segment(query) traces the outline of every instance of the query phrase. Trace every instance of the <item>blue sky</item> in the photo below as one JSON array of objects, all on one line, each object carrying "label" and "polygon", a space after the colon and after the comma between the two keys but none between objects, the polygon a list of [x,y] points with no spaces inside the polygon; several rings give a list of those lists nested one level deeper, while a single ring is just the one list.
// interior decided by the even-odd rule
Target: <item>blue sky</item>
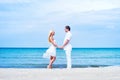
[{"label": "blue sky", "polygon": [[63,40],[65,35],[64,28],[65,25],[70,25],[72,29],[71,31],[73,35],[71,43],[72,43],[73,47],[120,47],[120,1],[118,0],[0,0],[0,47],[48,47],[49,45],[48,41],[47,40],[48,33],[50,29],[54,29],[56,33],[55,38],[58,44],[58,45],[62,45]]}]

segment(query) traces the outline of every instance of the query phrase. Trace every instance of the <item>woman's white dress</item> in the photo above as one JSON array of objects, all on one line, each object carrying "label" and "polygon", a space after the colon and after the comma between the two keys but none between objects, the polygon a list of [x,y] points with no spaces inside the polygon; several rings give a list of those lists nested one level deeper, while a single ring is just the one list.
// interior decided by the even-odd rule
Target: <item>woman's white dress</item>
[{"label": "woman's white dress", "polygon": [[56,56],[56,48],[51,42],[51,45],[46,51],[43,55],[43,58],[50,58],[50,56]]}]

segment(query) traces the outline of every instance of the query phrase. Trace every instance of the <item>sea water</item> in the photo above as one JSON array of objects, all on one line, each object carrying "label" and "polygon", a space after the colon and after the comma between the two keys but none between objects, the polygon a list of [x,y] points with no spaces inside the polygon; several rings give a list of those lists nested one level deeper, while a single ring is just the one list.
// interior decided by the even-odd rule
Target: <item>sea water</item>
[{"label": "sea water", "polygon": [[[46,67],[49,63],[49,59],[46,59],[42,57],[43,53],[48,49],[46,48],[0,48],[0,68],[46,68]],[[73,48],[71,56],[72,56],[72,67],[75,68],[79,68],[83,67],[81,68],[88,67],[98,67],[115,66],[120,66],[120,48]],[[66,68],[66,55],[64,51],[64,50],[57,49],[57,56],[56,60],[53,65],[53,68]]]}]

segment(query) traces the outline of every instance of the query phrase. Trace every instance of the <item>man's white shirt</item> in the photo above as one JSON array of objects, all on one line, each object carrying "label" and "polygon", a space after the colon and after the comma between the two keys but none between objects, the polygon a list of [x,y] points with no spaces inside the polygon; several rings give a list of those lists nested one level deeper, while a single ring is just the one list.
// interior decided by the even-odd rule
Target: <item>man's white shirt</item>
[{"label": "man's white shirt", "polygon": [[70,41],[72,37],[72,35],[70,31],[68,31],[65,36],[65,38],[63,43],[65,43],[67,39],[68,41],[69,39],[69,43],[64,47],[64,50],[71,51],[72,49],[72,44],[71,46]]}]

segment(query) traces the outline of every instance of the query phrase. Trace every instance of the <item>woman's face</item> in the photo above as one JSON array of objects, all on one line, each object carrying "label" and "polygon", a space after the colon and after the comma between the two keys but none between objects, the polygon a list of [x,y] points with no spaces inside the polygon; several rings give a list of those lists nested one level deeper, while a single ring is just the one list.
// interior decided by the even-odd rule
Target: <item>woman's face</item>
[{"label": "woman's face", "polygon": [[53,37],[55,34],[54,30],[52,33]]}]

